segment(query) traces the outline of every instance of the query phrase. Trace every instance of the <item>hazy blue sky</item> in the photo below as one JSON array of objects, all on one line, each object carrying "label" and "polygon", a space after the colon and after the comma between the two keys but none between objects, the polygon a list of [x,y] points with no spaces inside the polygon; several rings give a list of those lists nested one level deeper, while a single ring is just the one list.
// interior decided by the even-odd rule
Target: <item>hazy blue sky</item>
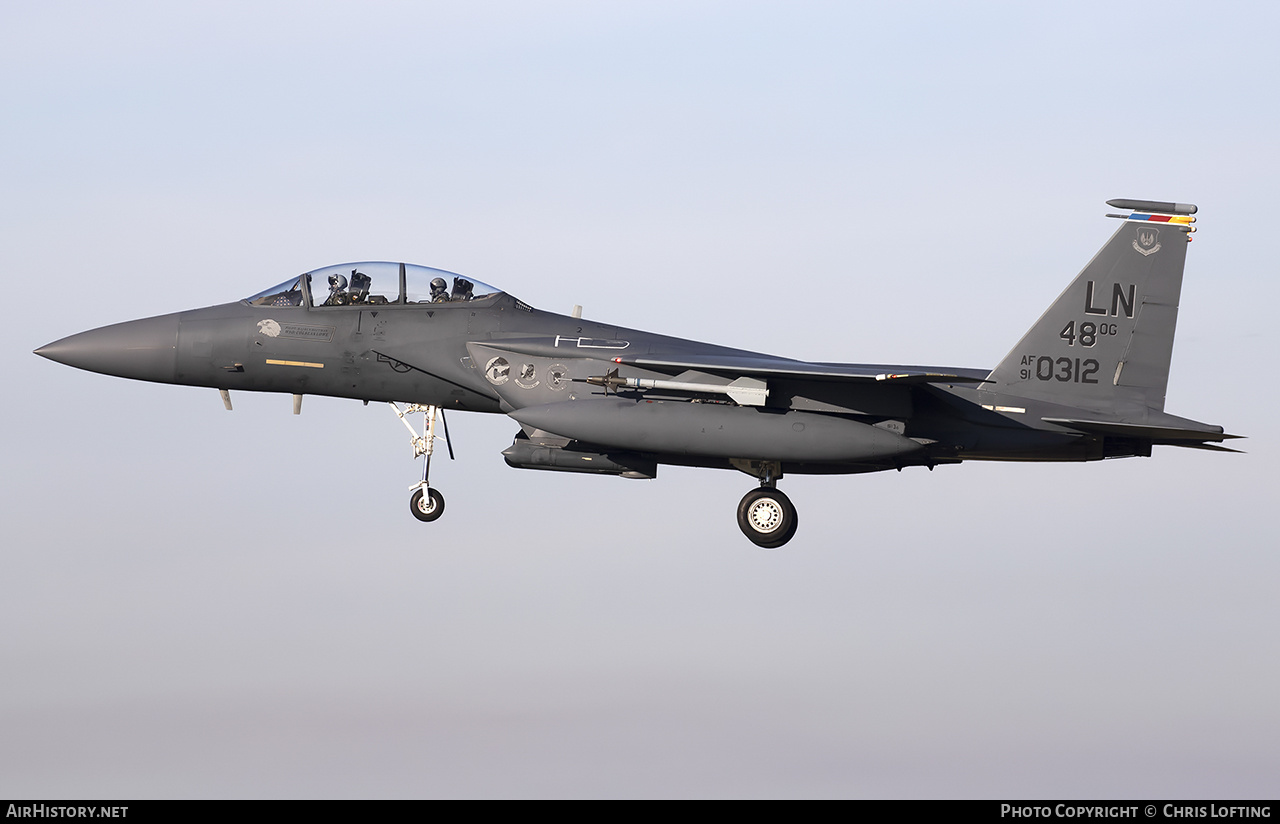
[{"label": "hazy blue sky", "polygon": [[[1280,653],[1275,344],[1280,173],[1280,7],[1270,3],[276,3],[51,2],[0,9],[0,237],[11,316],[3,326],[5,466],[0,507],[0,797],[702,796],[1275,798],[1280,792]],[[664,468],[652,482],[513,471],[499,457],[517,427],[507,418],[451,416],[457,461],[432,467],[449,512],[430,527],[410,518],[405,500],[418,472],[403,427],[386,408],[312,397],[294,418],[288,397],[238,395],[229,415],[213,391],[128,382],[69,369],[31,355],[36,346],[90,327],[242,298],[304,270],[348,260],[405,260],[464,272],[551,311],[582,304],[590,318],[799,358],[993,366],[1114,230],[1103,201],[1118,196],[1199,203],[1199,231],[1189,253],[1167,410],[1249,436],[1245,456],[1159,448],[1151,459],[1061,466],[988,464],[784,482],[804,521],[784,551],[761,552],[738,533],[733,510],[753,481],[737,473]]]}]

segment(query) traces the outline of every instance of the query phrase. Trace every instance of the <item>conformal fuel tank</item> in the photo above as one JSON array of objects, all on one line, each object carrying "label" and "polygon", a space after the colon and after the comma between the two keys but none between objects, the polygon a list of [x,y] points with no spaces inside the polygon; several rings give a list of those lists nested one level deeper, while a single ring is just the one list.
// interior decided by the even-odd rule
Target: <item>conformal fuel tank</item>
[{"label": "conformal fuel tank", "polygon": [[849,420],[807,412],[787,411],[713,403],[637,401],[614,397],[585,399],[521,408],[509,413],[516,421],[563,437],[642,452],[697,455],[758,460],[810,462],[841,462],[876,461],[920,450],[919,443],[884,429]]}]

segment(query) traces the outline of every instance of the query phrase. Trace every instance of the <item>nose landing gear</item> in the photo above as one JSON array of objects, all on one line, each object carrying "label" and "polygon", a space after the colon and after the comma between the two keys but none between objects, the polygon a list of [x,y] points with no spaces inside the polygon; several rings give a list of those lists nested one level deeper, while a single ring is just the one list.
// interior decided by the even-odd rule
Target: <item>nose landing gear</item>
[{"label": "nose landing gear", "polygon": [[[410,405],[403,411],[392,401],[393,410],[410,431],[414,457],[424,456],[424,460],[421,481],[410,487],[412,492],[409,504],[411,513],[420,521],[430,522],[442,517],[445,506],[444,497],[439,491],[429,486],[429,468],[436,438],[435,429],[438,416],[445,431],[444,439],[449,450],[450,460],[454,457],[442,408],[434,405]],[[420,411],[424,413],[424,433],[420,437],[406,418],[406,416]]]},{"label": "nose landing gear", "polygon": [[424,481],[416,487],[410,498],[410,510],[417,519],[424,522],[431,522],[442,516],[445,504],[442,494],[433,488],[421,486],[427,482]]}]

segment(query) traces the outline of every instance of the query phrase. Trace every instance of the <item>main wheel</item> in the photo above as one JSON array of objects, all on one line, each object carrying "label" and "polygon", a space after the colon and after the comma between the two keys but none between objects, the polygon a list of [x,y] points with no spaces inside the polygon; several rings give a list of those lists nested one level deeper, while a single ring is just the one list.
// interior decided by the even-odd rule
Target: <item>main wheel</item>
[{"label": "main wheel", "polygon": [[445,503],[442,494],[433,488],[426,488],[426,496],[422,488],[414,491],[410,500],[410,510],[417,519],[424,522],[430,522],[440,518],[444,511]]},{"label": "main wheel", "polygon": [[776,489],[760,488],[747,493],[738,506],[738,522],[741,530],[750,540],[759,546],[770,549],[785,545],[794,535],[798,525],[798,516],[795,508],[786,495]]}]

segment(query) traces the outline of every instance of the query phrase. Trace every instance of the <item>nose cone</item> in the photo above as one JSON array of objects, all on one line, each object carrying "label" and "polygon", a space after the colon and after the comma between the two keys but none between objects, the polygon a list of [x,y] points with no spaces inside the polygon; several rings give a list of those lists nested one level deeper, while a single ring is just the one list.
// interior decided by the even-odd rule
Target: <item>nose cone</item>
[{"label": "nose cone", "polygon": [[159,382],[173,382],[175,376],[179,325],[179,315],[171,314],[103,327],[67,337],[36,349],[35,354],[77,368],[120,377]]}]

